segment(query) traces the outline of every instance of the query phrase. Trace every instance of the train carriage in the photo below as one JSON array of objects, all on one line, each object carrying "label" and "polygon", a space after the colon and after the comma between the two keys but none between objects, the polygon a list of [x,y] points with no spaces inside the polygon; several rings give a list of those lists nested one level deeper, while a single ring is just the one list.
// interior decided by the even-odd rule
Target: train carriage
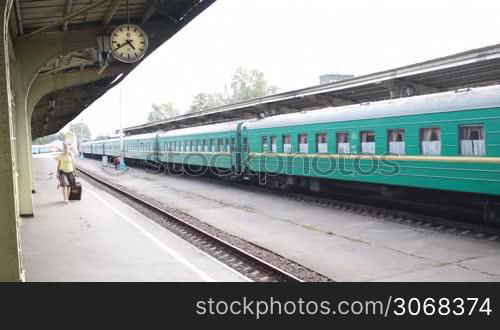
[{"label": "train carriage", "polygon": [[93,141],[91,144],[92,155],[100,156],[104,155],[104,140],[97,140],[99,141]]},{"label": "train carriage", "polygon": [[[125,137],[125,161],[158,161],[192,167],[207,167],[232,170],[233,178],[264,178],[264,183],[282,187],[297,186],[321,192],[324,185],[356,187],[360,193],[375,191],[380,193],[404,191],[404,196],[413,189],[426,189],[433,197],[437,191],[448,191],[447,196],[463,198],[466,203],[473,202],[477,205],[484,205],[484,220],[499,221],[500,207],[500,85],[347,106],[274,116],[262,119],[229,122],[174,130],[166,132]],[[90,152],[98,157],[104,153],[103,141],[93,141]]]},{"label": "train carriage", "polygon": [[120,149],[121,143],[119,138],[113,138],[111,139],[105,140],[104,145],[104,155],[108,156],[109,157],[115,157],[120,155]]},{"label": "train carriage", "polygon": [[202,166],[223,169],[236,169],[238,165],[235,151],[237,147],[237,130],[242,121],[234,121],[225,123],[173,130],[158,135],[158,154],[159,160],[165,163],[169,163],[182,164],[192,166]]},{"label": "train carriage", "polygon": [[157,133],[148,133],[146,134],[136,135],[124,137],[125,160],[140,161],[152,160],[156,160],[156,145]]},{"label": "train carriage", "polygon": [[310,178],[311,189],[317,189],[318,185],[314,178],[322,178],[380,184],[496,195],[500,195],[500,86],[494,86],[468,90],[436,94],[386,101],[277,116],[245,123],[242,128],[244,165],[248,171],[263,172]]},{"label": "train carriage", "polygon": [[79,151],[85,155],[86,156],[91,155],[92,153],[92,143],[91,141],[87,141],[82,143],[81,143]]}]

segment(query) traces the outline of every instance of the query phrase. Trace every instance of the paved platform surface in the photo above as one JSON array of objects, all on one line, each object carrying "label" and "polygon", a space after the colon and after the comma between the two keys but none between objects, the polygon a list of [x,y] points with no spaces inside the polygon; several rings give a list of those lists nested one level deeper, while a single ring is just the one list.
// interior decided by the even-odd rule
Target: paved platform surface
[{"label": "paved platform surface", "polygon": [[23,218],[21,230],[22,257],[27,281],[246,281],[246,279],[137,212],[112,196],[99,190],[82,180],[83,188],[83,199],[66,205],[62,201],[62,192],[56,189],[57,181],[52,173],[56,166],[54,158],[34,158],[34,176],[36,181],[35,208],[35,218]]},{"label": "paved platform surface", "polygon": [[[338,281],[500,281],[500,243],[452,235],[422,228],[413,228],[405,225],[298,202],[280,196],[259,193],[217,182],[191,177],[180,177],[152,174],[142,169],[131,168],[123,176],[108,176],[118,183],[198,218],[203,221],[249,241],[274,251]],[[86,159],[78,164],[101,175],[106,175],[98,161]]]}]

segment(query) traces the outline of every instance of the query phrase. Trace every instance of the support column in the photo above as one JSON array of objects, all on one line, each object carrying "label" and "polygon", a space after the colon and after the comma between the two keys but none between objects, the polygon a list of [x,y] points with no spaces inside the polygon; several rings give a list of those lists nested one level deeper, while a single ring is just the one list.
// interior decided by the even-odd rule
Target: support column
[{"label": "support column", "polygon": [[0,44],[0,183],[0,281],[18,281],[22,280],[21,263],[20,256],[18,222],[18,211],[15,169],[15,150],[13,133],[12,106],[12,101],[9,70],[8,34],[8,22],[9,14],[12,4],[12,0],[2,0],[0,3],[0,29],[1,33]]},{"label": "support column", "polygon": [[[27,106],[27,98],[25,90],[22,85],[20,77],[16,77],[15,82],[16,126],[17,166],[17,170],[19,174],[18,179],[19,207],[20,216],[33,216],[34,210],[32,192],[32,172],[31,163],[32,153],[30,139],[31,135],[30,130],[30,125],[31,117],[26,106]],[[20,71],[16,68],[16,76]]]},{"label": "support column", "polygon": [[[30,156],[31,164],[33,164],[32,144],[33,139],[32,136],[31,119],[28,119],[28,127],[29,137],[28,135],[29,146],[28,150],[30,150]],[[31,181],[32,193],[34,194],[36,191],[36,186],[35,184],[33,167],[34,166],[30,165],[31,169]],[[31,118],[31,115],[32,111],[29,111],[29,118]]]}]

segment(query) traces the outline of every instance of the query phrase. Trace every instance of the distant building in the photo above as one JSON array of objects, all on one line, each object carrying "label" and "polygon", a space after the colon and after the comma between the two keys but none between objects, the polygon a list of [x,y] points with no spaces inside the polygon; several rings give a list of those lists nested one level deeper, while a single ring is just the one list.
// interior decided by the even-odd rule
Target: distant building
[{"label": "distant building", "polygon": [[348,79],[354,78],[354,75],[348,74],[326,74],[319,76],[320,82],[320,84],[326,84],[335,82]]}]

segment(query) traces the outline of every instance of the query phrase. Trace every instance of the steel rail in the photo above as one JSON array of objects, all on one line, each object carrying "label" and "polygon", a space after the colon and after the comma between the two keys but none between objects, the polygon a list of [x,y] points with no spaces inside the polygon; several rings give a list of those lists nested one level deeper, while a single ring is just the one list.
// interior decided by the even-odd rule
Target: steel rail
[{"label": "steel rail", "polygon": [[303,280],[277,267],[266,261],[243,250],[199,228],[160,208],[146,200],[122,189],[94,175],[89,171],[76,166],[77,171],[78,171],[112,190],[133,200],[137,203],[163,215],[168,218],[177,222],[181,225],[193,231],[204,238],[214,242],[233,253],[245,259],[246,259],[278,277],[283,278],[285,282],[304,282]]}]

